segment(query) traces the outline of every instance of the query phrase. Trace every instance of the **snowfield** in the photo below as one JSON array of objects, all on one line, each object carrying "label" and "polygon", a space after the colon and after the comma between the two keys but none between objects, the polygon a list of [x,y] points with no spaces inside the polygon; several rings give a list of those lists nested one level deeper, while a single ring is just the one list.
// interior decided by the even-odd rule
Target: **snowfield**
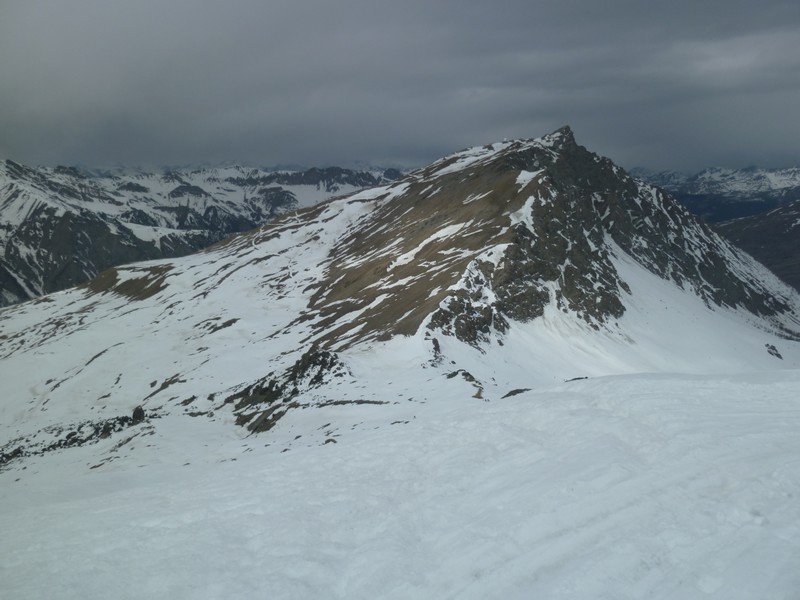
[{"label": "snowfield", "polygon": [[[455,397],[391,407],[400,422],[387,425],[373,406],[322,409],[309,416],[321,425],[345,417],[362,424],[331,444],[294,445],[289,452],[265,439],[238,440],[228,429],[177,418],[165,435],[180,454],[163,449],[115,463],[115,470],[66,468],[84,448],[67,452],[19,473],[0,473],[0,589],[6,598],[380,598],[490,598],[795,599],[800,591],[800,403],[800,372],[794,370],[729,376],[633,375],[573,381],[491,402]],[[312,423],[295,421],[281,426],[310,428]]]}]

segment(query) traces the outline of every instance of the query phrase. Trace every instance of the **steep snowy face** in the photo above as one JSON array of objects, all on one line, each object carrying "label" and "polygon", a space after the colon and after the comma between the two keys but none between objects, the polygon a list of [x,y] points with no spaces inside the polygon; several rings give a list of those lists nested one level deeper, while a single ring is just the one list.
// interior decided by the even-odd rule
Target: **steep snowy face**
[{"label": "steep snowy face", "polygon": [[191,170],[176,170],[159,173],[121,169],[99,172],[82,172],[74,168],[34,169],[6,160],[0,164],[0,307],[81,283],[109,267],[136,261],[185,255],[222,239],[234,233],[251,229],[300,206],[308,206],[329,197],[376,185],[398,173],[358,172],[338,168],[316,169],[300,172],[274,172],[238,167]]},{"label": "steep snowy face", "polygon": [[[138,405],[149,415],[190,415],[246,425],[251,432],[272,431],[289,415],[301,410],[353,404],[382,405],[435,395],[495,398],[538,383],[578,376],[668,370],[734,370],[754,365],[775,368],[797,366],[798,296],[749,257],[730,246],[663,192],[645,184],[577,144],[566,127],[542,138],[499,143],[461,151],[388,185],[365,190],[284,215],[269,224],[190,256],[110,269],[84,286],[0,311],[0,375],[12,400],[0,407],[0,417],[15,428],[1,452],[31,452],[103,437]],[[64,421],[83,433],[64,441]]]},{"label": "steep snowy face", "polygon": [[716,228],[726,237],[770,268],[773,272],[796,289],[800,291],[800,198],[767,212],[717,224]]}]

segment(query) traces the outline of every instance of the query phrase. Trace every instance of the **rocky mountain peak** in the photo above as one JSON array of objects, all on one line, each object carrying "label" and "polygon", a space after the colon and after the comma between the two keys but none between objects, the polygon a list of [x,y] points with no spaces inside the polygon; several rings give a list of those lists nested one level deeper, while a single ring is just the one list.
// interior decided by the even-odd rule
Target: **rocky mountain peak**
[{"label": "rocky mountain peak", "polygon": [[[697,220],[664,192],[637,181],[611,162],[578,145],[569,127],[540,138],[508,141],[463,150],[406,176],[403,181],[343,200],[346,206],[366,210],[332,246],[321,278],[307,286],[311,296],[298,321],[311,324],[305,342],[340,350],[355,344],[412,334],[422,326],[479,347],[492,339],[501,339],[511,321],[528,322],[544,315],[549,306],[574,315],[596,329],[611,324],[624,315],[630,290],[617,265],[630,259],[660,277],[697,294],[707,305],[737,307],[768,317],[788,310],[788,303],[749,273],[758,267]],[[334,206],[323,206],[302,217],[318,224]]]},{"label": "rocky mountain peak", "polygon": [[545,143],[549,143],[556,147],[576,146],[577,145],[572,128],[568,125],[565,125],[542,138]]}]

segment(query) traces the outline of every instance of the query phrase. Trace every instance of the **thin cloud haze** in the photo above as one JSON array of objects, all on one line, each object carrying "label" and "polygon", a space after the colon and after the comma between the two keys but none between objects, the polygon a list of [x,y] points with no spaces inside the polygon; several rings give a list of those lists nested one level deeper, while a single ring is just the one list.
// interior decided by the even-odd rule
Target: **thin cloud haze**
[{"label": "thin cloud haze", "polygon": [[254,164],[348,164],[358,161],[411,167],[466,146],[507,138],[537,136],[569,123],[579,142],[625,165],[692,170],[714,165],[739,167],[751,164],[779,167],[800,164],[800,121],[795,116],[800,96],[800,6],[794,1],[738,2],[540,1],[460,2],[300,1],[164,2],[32,1],[0,6],[0,156],[34,164],[178,164],[232,161]]}]

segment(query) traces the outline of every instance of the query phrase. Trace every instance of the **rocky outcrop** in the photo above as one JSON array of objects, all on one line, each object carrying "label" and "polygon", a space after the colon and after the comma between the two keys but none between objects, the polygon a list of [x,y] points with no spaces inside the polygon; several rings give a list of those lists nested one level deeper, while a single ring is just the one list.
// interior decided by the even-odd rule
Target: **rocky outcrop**
[{"label": "rocky outcrop", "polygon": [[343,377],[349,374],[345,366],[334,353],[313,347],[307,351],[288,369],[282,373],[271,373],[259,381],[240,390],[224,399],[226,404],[233,403],[237,416],[237,424],[246,426],[251,432],[262,432],[271,429],[287,411],[298,406],[293,400],[301,394],[305,394],[336,377]]}]

